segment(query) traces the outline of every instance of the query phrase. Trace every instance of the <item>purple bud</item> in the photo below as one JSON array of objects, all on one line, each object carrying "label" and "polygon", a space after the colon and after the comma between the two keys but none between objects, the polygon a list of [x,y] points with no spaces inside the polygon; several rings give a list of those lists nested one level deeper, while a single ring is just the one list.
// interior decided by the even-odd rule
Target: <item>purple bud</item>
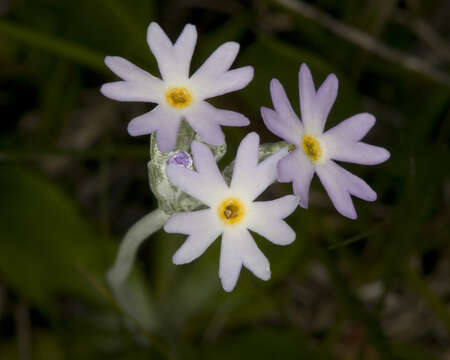
[{"label": "purple bud", "polygon": [[187,153],[183,151],[178,151],[172,156],[168,159],[167,164],[173,164],[185,167],[186,168],[191,168],[192,166],[192,160],[191,156]]}]

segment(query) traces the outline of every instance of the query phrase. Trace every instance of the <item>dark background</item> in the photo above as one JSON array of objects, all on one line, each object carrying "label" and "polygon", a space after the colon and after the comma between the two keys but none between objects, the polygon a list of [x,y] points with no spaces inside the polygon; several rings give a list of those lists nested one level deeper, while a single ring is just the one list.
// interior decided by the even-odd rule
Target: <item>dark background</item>
[{"label": "dark background", "polygon": [[[403,359],[411,360],[450,359],[449,149],[450,117],[450,2],[446,0],[325,0],[304,2],[295,0],[226,1],[208,0],[185,1],[117,0],[0,0],[0,360],[119,359]],[[105,272],[112,265],[120,239],[132,224],[157,206],[147,180],[148,137],[131,138],[125,130],[129,119],[151,108],[149,104],[115,102],[99,94],[100,84],[117,79],[102,62],[105,55],[121,55],[157,75],[156,63],[145,42],[145,30],[150,21],[158,21],[173,41],[187,22],[197,25],[199,39],[191,70],[195,70],[210,52],[225,41],[234,40],[242,44],[236,65],[254,65],[256,77],[245,90],[212,100],[219,107],[238,110],[252,119],[249,128],[225,128],[229,151],[219,165],[224,166],[233,158],[237,144],[251,130],[257,131],[265,142],[278,140],[264,128],[258,107],[271,106],[268,86],[271,78],[278,77],[286,87],[293,105],[298,109],[297,72],[302,61],[310,66],[317,85],[332,71],[340,80],[339,96],[328,121],[327,128],[358,112],[368,111],[378,118],[366,141],[390,149],[391,159],[380,166],[344,166],[365,179],[380,196],[374,204],[354,199],[359,218],[354,222],[337,214],[316,177],[313,181],[309,211],[299,209],[287,219],[297,233],[297,240],[288,247],[276,247],[260,237],[256,240],[271,262],[272,279],[264,283],[245,270],[232,294],[222,291],[218,276],[219,240],[195,263],[175,267],[170,258],[184,238],[159,232],[141,247],[128,296],[136,300],[129,310],[119,306],[105,283]],[[274,185],[269,197],[278,197],[291,192],[290,185]]]}]

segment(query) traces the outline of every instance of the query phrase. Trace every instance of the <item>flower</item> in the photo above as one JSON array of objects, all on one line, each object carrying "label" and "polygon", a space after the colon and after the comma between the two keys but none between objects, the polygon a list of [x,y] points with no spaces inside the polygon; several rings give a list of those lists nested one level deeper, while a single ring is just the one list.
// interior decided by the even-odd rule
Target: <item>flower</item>
[{"label": "flower", "polygon": [[258,156],[259,136],[255,133],[250,133],[242,141],[238,149],[230,186],[226,183],[218,168],[210,149],[204,144],[192,142],[192,151],[196,172],[173,164],[167,166],[166,172],[171,182],[209,207],[203,210],[174,214],[163,227],[167,233],[180,233],[189,235],[186,241],[174,255],[172,260],[176,264],[189,263],[201,255],[218,237],[222,235],[219,275],[225,291],[231,291],[236,285],[242,265],[246,267],[262,280],[270,279],[270,266],[268,260],[257,246],[248,230],[252,230],[278,245],[288,245],[295,240],[296,234],[283,219],[292,213],[298,205],[298,198],[291,194],[272,201],[254,201],[266,188],[276,180],[276,163],[287,154],[287,149],[282,149],[258,164]]},{"label": "flower", "polygon": [[374,165],[386,161],[390,156],[389,152],[383,148],[367,144],[360,141],[375,123],[375,117],[367,113],[357,114],[345,120],[336,126],[324,132],[324,126],[332,106],[336,99],[338,87],[338,80],[334,74],[330,74],[316,92],[311,73],[306,64],[302,64],[299,73],[299,85],[302,122],[296,115],[281,84],[277,79],[273,79],[270,84],[272,100],[275,110],[262,107],[261,112],[265,124],[273,133],[291,143],[292,152],[278,163],[278,181],[283,182],[293,182],[294,193],[300,198],[300,205],[304,208],[308,208],[309,189],[314,173],[318,175],[336,209],[343,215],[352,219],[358,218],[350,195],[352,195],[367,201],[376,201],[377,194],[362,179],[349,172],[337,164],[332,160],[369,165]]},{"label": "flower", "polygon": [[102,94],[117,101],[140,101],[158,104],[153,110],[135,118],[128,124],[128,132],[133,136],[149,134],[155,132],[158,148],[165,153],[170,151],[175,147],[177,131],[183,117],[205,142],[212,145],[222,145],[225,141],[220,125],[229,126],[246,126],[250,121],[240,113],[218,109],[203,100],[244,88],[253,79],[253,68],[249,66],[228,70],[239,52],[239,44],[235,42],[226,42],[216,49],[195,73],[189,78],[189,69],[197,38],[196,26],[187,24],[174,45],[156,22],[152,22],[147,29],[147,42],[157,61],[162,79],[157,78],[121,57],[106,56],[105,63],[111,70],[124,80],[105,84],[101,88]]}]

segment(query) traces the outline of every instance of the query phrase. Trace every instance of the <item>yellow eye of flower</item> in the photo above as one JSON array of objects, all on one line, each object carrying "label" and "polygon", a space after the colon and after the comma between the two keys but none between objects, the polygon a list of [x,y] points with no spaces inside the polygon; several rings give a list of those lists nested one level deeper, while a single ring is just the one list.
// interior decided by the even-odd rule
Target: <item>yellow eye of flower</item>
[{"label": "yellow eye of flower", "polygon": [[169,105],[170,105],[179,109],[183,108],[191,104],[192,100],[192,96],[188,89],[187,89],[183,87],[173,87],[175,88],[170,88],[166,93],[166,99]]},{"label": "yellow eye of flower", "polygon": [[240,200],[236,198],[231,197],[224,200],[218,207],[218,213],[220,218],[225,224],[230,225],[238,223],[242,220],[245,214],[245,207]]},{"label": "yellow eye of flower", "polygon": [[323,152],[319,142],[315,137],[309,135],[305,135],[303,139],[303,149],[305,153],[312,162],[317,162],[321,157]]}]

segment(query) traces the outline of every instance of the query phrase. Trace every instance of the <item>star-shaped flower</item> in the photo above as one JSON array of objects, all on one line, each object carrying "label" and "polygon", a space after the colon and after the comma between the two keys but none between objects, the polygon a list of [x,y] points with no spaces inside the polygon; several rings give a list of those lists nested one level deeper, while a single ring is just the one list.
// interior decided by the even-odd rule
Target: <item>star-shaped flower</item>
[{"label": "star-shaped flower", "polygon": [[353,195],[367,201],[376,201],[377,194],[362,179],[352,174],[337,164],[332,160],[369,165],[374,165],[386,161],[390,156],[389,152],[383,148],[367,144],[360,141],[375,123],[375,119],[373,115],[366,113],[357,114],[347,119],[336,126],[324,132],[324,126],[330,111],[336,99],[338,88],[338,80],[334,74],[330,74],[316,92],[310,70],[306,65],[302,64],[299,74],[299,85],[302,122],[295,114],[280,82],[276,79],[272,80],[270,86],[272,100],[275,110],[262,107],[261,112],[265,124],[273,133],[292,144],[293,151],[278,163],[278,181],[283,182],[293,182],[294,193],[300,198],[300,205],[304,208],[308,207],[309,188],[314,174],[316,172],[331,199],[336,209],[344,216],[355,219],[357,215],[351,197]]},{"label": "star-shaped flower", "polygon": [[256,232],[275,244],[286,245],[295,241],[296,234],[283,219],[292,213],[298,205],[298,198],[290,195],[271,201],[254,201],[266,188],[276,180],[276,163],[288,153],[284,148],[258,164],[258,156],[259,136],[255,133],[250,133],[242,141],[237,152],[232,179],[230,185],[226,183],[218,168],[210,149],[206,145],[193,141],[192,150],[196,172],[175,164],[168,164],[166,171],[171,182],[187,193],[203,202],[208,208],[203,210],[174,214],[163,227],[167,233],[180,233],[189,235],[186,241],[174,255],[172,260],[176,264],[189,263],[198,257],[222,234],[219,274],[225,291],[232,291],[236,284],[243,264],[258,277],[267,281],[270,277],[270,266],[268,260],[255,243],[249,230]]},{"label": "star-shaped flower", "polygon": [[100,88],[104,96],[120,101],[140,101],[158,104],[153,110],[135,118],[128,124],[128,132],[134,136],[156,132],[157,147],[163,152],[171,151],[175,146],[177,132],[182,118],[186,119],[190,125],[206,143],[213,145],[221,145],[225,142],[223,133],[220,126],[246,126],[250,121],[240,113],[215,108],[215,107],[203,100],[244,88],[253,79],[253,68],[249,66],[229,70],[239,51],[239,44],[235,42],[226,42],[216,49],[195,73],[189,78],[190,63],[197,40],[197,34],[195,26],[187,24],[174,45],[156,22],[152,22],[147,29],[147,42],[157,61],[162,79],[157,78],[121,57],[105,57],[105,63],[114,73],[124,80],[105,84]]}]

